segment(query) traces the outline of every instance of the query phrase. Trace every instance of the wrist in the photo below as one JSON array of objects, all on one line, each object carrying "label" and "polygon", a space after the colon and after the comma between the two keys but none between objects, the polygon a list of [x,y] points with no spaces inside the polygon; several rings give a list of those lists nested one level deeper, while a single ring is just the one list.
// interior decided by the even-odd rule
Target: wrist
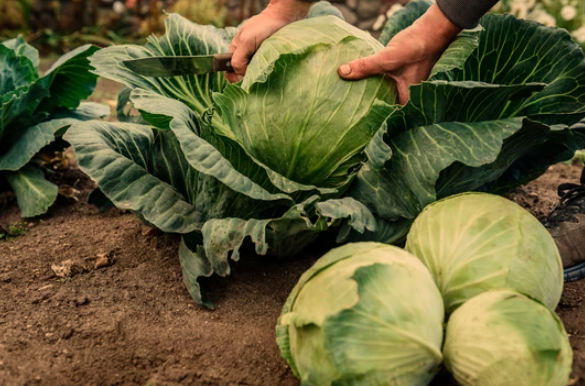
[{"label": "wrist", "polygon": [[271,0],[266,8],[262,13],[267,13],[284,20],[288,22],[294,22],[306,18],[313,3],[304,1],[296,0]]},{"label": "wrist", "polygon": [[453,23],[445,16],[437,5],[433,4],[426,13],[419,18],[415,23],[417,27],[421,29],[423,34],[432,42],[434,42],[438,49],[445,49],[457,36],[461,32],[462,28]]}]

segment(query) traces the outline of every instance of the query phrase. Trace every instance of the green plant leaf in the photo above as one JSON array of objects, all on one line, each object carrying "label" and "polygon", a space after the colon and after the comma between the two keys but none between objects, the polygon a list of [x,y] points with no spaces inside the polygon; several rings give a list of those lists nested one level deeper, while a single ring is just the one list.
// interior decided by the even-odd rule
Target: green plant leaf
[{"label": "green plant leaf", "polygon": [[[10,141],[18,135],[18,128],[22,126],[26,126],[30,121],[34,121],[33,113],[42,99],[49,95],[47,90],[40,84],[32,83],[3,95],[0,98],[0,138],[4,144]],[[8,128],[15,120],[18,124],[14,130]],[[23,122],[18,122],[24,115]],[[5,146],[0,146],[1,149]]]},{"label": "green plant leaf", "polygon": [[[194,171],[187,170],[184,162],[180,162],[180,155],[168,161],[163,157],[154,157],[157,147],[161,145],[161,139],[171,133],[157,132],[147,126],[125,123],[109,123],[97,121],[75,123],[64,137],[74,147],[80,168],[98,182],[101,190],[118,208],[131,210],[137,212],[148,222],[166,232],[177,233],[188,233],[200,229],[202,216],[170,182],[180,174],[186,181]],[[162,178],[169,180],[165,182]],[[178,185],[177,181],[172,181]]]},{"label": "green plant leaf", "polygon": [[95,88],[97,81],[97,76],[89,72],[89,57],[98,51],[98,47],[90,45],[86,45],[75,49],[59,58],[44,75],[39,81],[50,92],[50,98],[43,101],[40,109],[50,113],[53,109],[61,107],[69,109],[74,109],[78,107],[81,101],[90,96]]},{"label": "green plant leaf", "polygon": [[181,101],[200,114],[212,106],[211,93],[222,91],[226,83],[223,73],[163,78],[145,77],[131,71],[121,62],[125,60],[149,57],[170,56],[208,55],[227,52],[233,34],[232,29],[221,29],[211,26],[203,26],[195,24],[176,14],[170,14],[165,21],[166,34],[159,38],[153,36],[149,37],[145,46],[126,45],[110,47],[101,50],[91,57],[91,65],[96,69],[95,73],[105,78],[117,81],[132,89],[139,88],[152,91],[158,94]]},{"label": "green plant leaf", "polygon": [[265,189],[267,178],[260,177],[255,181],[247,176],[258,175],[261,171],[239,146],[226,137],[220,137],[214,133],[215,127],[200,123],[198,117],[184,104],[179,101],[173,100],[146,90],[137,89],[133,93],[131,99],[138,110],[149,113],[142,117],[151,123],[164,122],[175,134],[190,165],[200,172],[215,178],[230,188],[253,199],[262,201],[291,200],[289,196],[280,193],[274,194]]},{"label": "green plant leaf", "polygon": [[45,213],[48,209],[56,200],[58,193],[58,187],[45,179],[44,174],[40,169],[31,165],[27,165],[17,171],[4,173],[9,184],[15,193],[19,207],[21,211],[21,216],[25,218],[38,216]]},{"label": "green plant leaf", "polygon": [[34,47],[30,46],[22,36],[17,36],[19,37],[13,39],[7,40],[1,43],[3,45],[15,51],[18,56],[24,56],[29,59],[35,68],[38,68],[40,60],[39,59],[39,53]]},{"label": "green plant leaf", "polygon": [[368,161],[360,171],[351,192],[351,196],[364,203],[386,222],[399,221],[395,226],[388,223],[379,229],[384,233],[378,236],[366,234],[366,240],[397,242],[404,236],[409,224],[425,206],[441,197],[466,191],[503,191],[535,178],[551,164],[566,157],[580,146],[584,146],[583,133],[569,128],[583,118],[582,114],[556,114],[503,118],[510,104],[523,102],[546,89],[546,84],[536,83],[513,85],[497,85],[474,81],[449,82],[433,81],[410,87],[411,98],[407,105],[391,114],[384,126],[367,147]]},{"label": "green plant leaf", "polygon": [[15,171],[21,168],[30,161],[33,156],[44,147],[55,140],[55,133],[64,128],[79,121],[71,118],[63,118],[61,119],[55,119],[32,126],[23,129],[21,134],[17,140],[12,143],[7,152],[0,154],[0,170],[4,170]]},{"label": "green plant leaf", "polygon": [[73,111],[63,111],[53,116],[61,118],[54,119],[21,129],[21,133],[11,144],[7,151],[3,153],[0,152],[0,171],[3,170],[15,171],[21,168],[30,161],[32,157],[44,147],[52,142],[57,138],[63,135],[70,125],[81,120],[86,120],[99,118],[109,114],[109,107],[107,106],[95,103],[82,103],[78,109]]},{"label": "green plant leaf", "polygon": [[25,56],[17,54],[17,51],[1,44],[0,45],[0,97],[22,87],[27,86],[38,78],[37,70],[33,63]]},{"label": "green plant leaf", "polygon": [[524,84],[537,82],[547,84],[546,88],[524,100],[509,101],[500,117],[521,116],[580,112],[585,111],[585,57],[580,47],[574,43],[566,30],[546,27],[536,22],[519,20],[512,16],[487,15],[482,18],[480,23],[484,28],[480,35],[480,46],[468,59],[463,69],[437,75],[436,79],[455,81],[476,81],[501,85]]},{"label": "green plant leaf", "polygon": [[214,274],[225,276],[231,274],[228,256],[231,251],[231,259],[237,262],[240,258],[240,249],[247,237],[255,246],[256,253],[260,255],[268,254],[283,257],[294,255],[316,239],[319,233],[333,226],[350,227],[361,233],[366,229],[374,231],[376,226],[375,219],[365,206],[350,198],[318,202],[318,196],[312,196],[304,202],[289,209],[282,217],[266,219],[253,219],[231,218],[213,219],[206,222],[202,228],[203,248],[193,244],[186,248],[187,244],[182,245],[181,259],[186,283],[195,301],[208,307],[211,303],[201,295],[197,278],[203,276],[208,277]]}]

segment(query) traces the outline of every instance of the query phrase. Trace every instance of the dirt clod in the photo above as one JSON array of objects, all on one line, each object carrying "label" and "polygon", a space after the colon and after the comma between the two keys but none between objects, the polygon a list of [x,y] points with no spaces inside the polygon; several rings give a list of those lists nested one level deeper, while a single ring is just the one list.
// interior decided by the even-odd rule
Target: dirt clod
[{"label": "dirt clod", "polygon": [[110,257],[106,254],[98,254],[97,256],[97,260],[94,265],[94,269],[98,269],[109,266],[113,263],[113,258]]},{"label": "dirt clod", "polygon": [[80,261],[76,261],[68,259],[57,264],[51,265],[51,269],[57,277],[64,278],[70,278],[78,274],[84,273],[88,271],[88,270],[84,263]]}]

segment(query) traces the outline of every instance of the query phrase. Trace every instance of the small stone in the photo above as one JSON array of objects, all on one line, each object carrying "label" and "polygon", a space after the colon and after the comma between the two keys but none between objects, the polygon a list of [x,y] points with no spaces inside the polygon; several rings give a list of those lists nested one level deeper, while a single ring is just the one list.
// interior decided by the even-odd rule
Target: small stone
[{"label": "small stone", "polygon": [[375,17],[377,17],[380,12],[381,0],[359,0],[357,10],[356,12],[360,19],[369,19]]},{"label": "small stone", "polygon": [[354,25],[358,22],[358,18],[356,14],[347,6],[343,4],[335,4],[335,5],[341,12],[346,22],[350,24]]}]

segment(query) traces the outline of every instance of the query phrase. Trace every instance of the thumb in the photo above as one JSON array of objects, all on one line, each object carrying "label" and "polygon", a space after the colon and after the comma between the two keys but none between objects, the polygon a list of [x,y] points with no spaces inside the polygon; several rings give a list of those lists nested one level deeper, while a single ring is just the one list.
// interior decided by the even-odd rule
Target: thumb
[{"label": "thumb", "polygon": [[390,68],[386,68],[388,63],[385,59],[383,51],[382,51],[371,56],[357,59],[345,64],[341,65],[338,70],[338,73],[341,78],[348,80],[359,80],[367,77],[385,73],[386,72],[391,70]]}]

